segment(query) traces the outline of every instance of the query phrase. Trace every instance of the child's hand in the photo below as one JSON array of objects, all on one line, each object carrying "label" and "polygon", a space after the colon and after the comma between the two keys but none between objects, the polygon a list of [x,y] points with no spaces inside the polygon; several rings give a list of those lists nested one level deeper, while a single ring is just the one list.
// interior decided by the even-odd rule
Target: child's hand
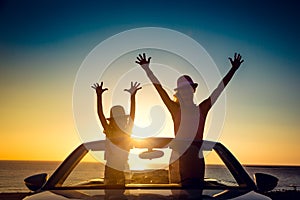
[{"label": "child's hand", "polygon": [[109,89],[107,88],[103,88],[103,83],[102,81],[100,85],[97,83],[93,84],[93,86],[91,86],[92,88],[96,90],[97,95],[102,95],[103,92]]},{"label": "child's hand", "polygon": [[135,82],[133,85],[133,82],[131,82],[131,86],[130,89],[124,89],[124,91],[126,91],[130,93],[131,95],[135,95],[137,91],[141,89],[143,87],[139,87],[140,85],[140,83]]}]

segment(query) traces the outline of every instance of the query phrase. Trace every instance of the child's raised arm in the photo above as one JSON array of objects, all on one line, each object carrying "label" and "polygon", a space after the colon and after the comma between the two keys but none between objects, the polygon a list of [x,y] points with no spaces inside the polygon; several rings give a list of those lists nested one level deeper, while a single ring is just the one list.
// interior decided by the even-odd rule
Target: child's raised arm
[{"label": "child's raised arm", "polygon": [[103,112],[102,97],[103,92],[104,92],[109,89],[105,88],[103,88],[103,82],[101,82],[101,84],[96,83],[92,86],[91,87],[96,90],[97,98],[97,110],[99,118],[104,130],[107,130],[108,126],[108,124],[105,117]]},{"label": "child's raised arm", "polygon": [[131,82],[131,87],[128,89],[124,89],[124,91],[126,91],[130,93],[131,94],[131,98],[130,113],[130,117],[133,123],[135,116],[135,98],[136,92],[142,88],[143,87],[139,87],[140,85],[140,83],[134,82],[136,83]]}]

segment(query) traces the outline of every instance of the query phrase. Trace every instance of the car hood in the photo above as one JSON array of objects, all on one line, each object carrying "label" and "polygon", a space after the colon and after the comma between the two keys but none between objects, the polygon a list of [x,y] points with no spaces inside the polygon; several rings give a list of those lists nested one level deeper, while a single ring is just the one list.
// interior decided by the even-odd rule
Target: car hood
[{"label": "car hood", "polygon": [[[105,199],[105,195],[103,190],[75,190],[53,190],[51,191],[46,191],[40,192],[24,198],[26,200],[65,200],[70,199],[77,200],[75,199],[82,200],[100,200]],[[128,200],[150,200],[157,199],[159,200],[170,199],[170,195],[172,195],[172,191],[168,190],[142,190],[136,189],[138,190],[130,190],[125,193]],[[270,198],[266,196],[257,193],[253,191],[251,191],[239,196],[234,198],[227,198],[234,200],[270,200]],[[121,197],[115,194],[108,199],[122,199],[122,195]],[[205,197],[204,195],[203,200],[208,199],[218,199],[220,198]]]}]

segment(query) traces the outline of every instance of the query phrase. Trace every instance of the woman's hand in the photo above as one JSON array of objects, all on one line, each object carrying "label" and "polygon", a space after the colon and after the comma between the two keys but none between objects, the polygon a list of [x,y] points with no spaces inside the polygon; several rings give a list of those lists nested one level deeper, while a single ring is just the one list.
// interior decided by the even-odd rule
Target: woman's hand
[{"label": "woman's hand", "polygon": [[140,53],[138,58],[137,56],[137,60],[136,63],[139,64],[146,72],[149,68],[149,66],[151,58],[150,56],[147,60],[145,53],[144,52],[142,56]]},{"label": "woman's hand", "polygon": [[231,60],[233,59],[229,57],[230,63],[231,61],[232,68],[236,69],[237,70],[244,61],[245,60],[241,60],[242,58],[240,54],[235,53],[234,56],[234,60]]}]

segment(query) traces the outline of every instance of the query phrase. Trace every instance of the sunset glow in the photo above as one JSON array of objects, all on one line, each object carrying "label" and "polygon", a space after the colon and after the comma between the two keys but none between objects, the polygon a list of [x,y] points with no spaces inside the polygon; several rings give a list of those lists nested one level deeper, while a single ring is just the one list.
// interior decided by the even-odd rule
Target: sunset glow
[{"label": "sunset glow", "polygon": [[[2,25],[0,40],[0,87],[1,91],[0,106],[0,160],[64,160],[81,142],[104,139],[103,129],[97,116],[95,91],[90,87],[93,83],[103,81],[108,90],[103,94],[105,116],[109,117],[109,110],[112,105],[121,104],[129,113],[129,94],[122,90],[130,87],[130,81],[140,81],[143,87],[136,96],[136,117],[133,137],[174,137],[173,125],[171,116],[144,72],[135,62],[137,54],[144,51],[152,57],[152,70],[159,78],[171,98],[173,96],[177,78],[182,74],[189,74],[199,85],[196,92],[194,101],[198,104],[211,94],[204,78],[200,76],[188,61],[179,56],[163,50],[151,49],[138,49],[121,55],[108,66],[99,66],[107,69],[102,76],[83,86],[87,92],[82,110],[88,110],[92,112],[91,116],[79,113],[84,131],[79,130],[78,122],[74,110],[74,100],[73,95],[79,69],[94,48],[108,38],[124,31],[142,27],[161,27],[177,31],[190,37],[203,46],[217,66],[222,78],[230,68],[228,57],[232,57],[235,51],[241,53],[245,61],[234,76],[222,95],[226,97],[225,106],[225,119],[218,134],[211,128],[217,125],[211,120],[218,117],[217,106],[225,102],[218,101],[209,114],[204,133],[205,139],[211,139],[210,135],[216,136],[218,141],[226,145],[242,164],[277,165],[300,165],[299,102],[300,69],[299,46],[299,27],[294,25],[299,15],[291,5],[263,5],[259,2],[245,1],[242,6],[220,1],[216,6],[200,1],[191,1],[188,5],[183,1],[169,3],[157,1],[151,9],[141,9],[138,2],[119,2],[116,8],[113,2],[83,4],[55,6],[49,3],[37,2],[33,5],[6,2],[0,5],[0,21]],[[144,161],[137,162],[134,153],[130,160],[133,169],[144,168],[151,164]],[[206,63],[201,63],[204,70]],[[160,163],[168,162],[163,159]]]}]

